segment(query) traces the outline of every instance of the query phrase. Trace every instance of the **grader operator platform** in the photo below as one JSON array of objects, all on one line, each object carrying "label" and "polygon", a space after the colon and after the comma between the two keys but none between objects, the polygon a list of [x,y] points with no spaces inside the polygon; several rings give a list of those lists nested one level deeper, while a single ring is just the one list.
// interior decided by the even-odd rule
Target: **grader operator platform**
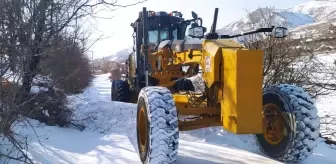
[{"label": "grader operator platform", "polygon": [[[302,88],[288,84],[281,84],[270,86],[263,86],[263,50],[249,50],[231,38],[263,32],[270,33],[270,37],[281,38],[286,37],[287,28],[281,27],[260,28],[254,31],[236,35],[220,35],[216,33],[218,9],[215,9],[214,18],[210,31],[205,35],[206,29],[203,25],[202,19],[194,12],[192,12],[193,19],[185,20],[180,12],[175,11],[171,13],[148,11],[144,7],[137,20],[131,25],[134,30],[134,51],[126,62],[128,69],[125,80],[116,80],[112,81],[111,95],[112,101],[137,103],[137,137],[140,158],[143,163],[157,164],[162,163],[174,163],[177,157],[179,142],[179,131],[183,131],[216,126],[221,126],[226,130],[235,134],[253,134],[262,152],[271,157],[280,161],[293,162],[303,160],[309,156],[316,145],[319,132],[319,122],[316,109],[309,95]],[[202,92],[196,91],[192,83],[188,78],[200,73],[203,79],[205,88]]]}]

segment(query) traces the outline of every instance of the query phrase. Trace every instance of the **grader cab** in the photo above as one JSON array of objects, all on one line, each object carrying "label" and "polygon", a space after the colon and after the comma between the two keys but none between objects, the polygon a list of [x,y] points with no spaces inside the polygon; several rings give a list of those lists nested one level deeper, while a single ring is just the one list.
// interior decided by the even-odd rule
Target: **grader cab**
[{"label": "grader cab", "polygon": [[[281,27],[260,28],[254,31],[236,35],[220,35],[216,33],[218,9],[215,9],[214,18],[210,31],[205,35],[206,29],[201,18],[194,12],[192,12],[193,19],[185,20],[180,12],[175,11],[171,13],[148,11],[144,7],[137,20],[131,25],[134,30],[134,51],[129,57],[127,64],[126,80],[120,80],[112,81],[112,101],[117,101],[137,103],[137,132],[139,155],[142,162],[151,164],[166,163],[174,163],[178,154],[179,138],[179,131],[183,131],[216,126],[221,126],[226,130],[235,134],[253,134],[262,152],[271,157],[281,161],[292,162],[303,160],[309,156],[316,145],[319,132],[319,125],[316,108],[308,93],[301,88],[290,84],[282,84],[271,86],[263,86],[263,50],[249,50],[231,38],[263,32],[270,33],[270,37],[281,38],[286,37],[287,28]],[[187,78],[194,76],[200,72],[204,82],[205,89],[200,92],[195,90],[193,82]]]}]

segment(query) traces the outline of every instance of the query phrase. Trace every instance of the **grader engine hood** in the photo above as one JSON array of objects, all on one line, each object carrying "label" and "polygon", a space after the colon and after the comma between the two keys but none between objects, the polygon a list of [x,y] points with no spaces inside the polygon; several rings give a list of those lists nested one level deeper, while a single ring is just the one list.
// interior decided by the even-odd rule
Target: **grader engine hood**
[{"label": "grader engine hood", "polygon": [[202,50],[202,46],[203,40],[201,40],[197,39],[197,40],[165,40],[159,43],[158,49],[161,49],[167,45],[170,45],[173,50],[178,53],[181,52],[186,51],[190,49],[198,50]]},{"label": "grader engine hood", "polygon": [[198,50],[202,50],[202,43],[203,41],[198,39],[196,40],[174,40],[172,43],[172,49],[174,49],[177,53],[179,52],[186,51],[190,49]]},{"label": "grader engine hood", "polygon": [[234,133],[248,134],[249,133],[262,133],[262,95],[263,63],[263,52],[259,50],[247,50],[237,43],[229,40],[218,40],[216,41],[205,41],[204,46],[203,71],[204,69],[203,77],[207,86],[210,88],[216,83],[220,83],[218,98],[221,104],[221,117],[224,128]]}]

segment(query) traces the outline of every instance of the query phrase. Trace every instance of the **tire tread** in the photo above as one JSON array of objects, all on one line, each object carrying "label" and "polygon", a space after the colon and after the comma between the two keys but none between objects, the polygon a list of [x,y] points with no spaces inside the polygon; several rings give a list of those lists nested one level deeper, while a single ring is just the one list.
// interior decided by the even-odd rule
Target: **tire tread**
[{"label": "tire tread", "polygon": [[141,90],[140,95],[144,97],[147,102],[148,113],[150,125],[150,134],[149,136],[150,140],[148,160],[147,160],[149,164],[170,164],[175,163],[177,156],[177,151],[179,143],[178,141],[179,135],[178,122],[177,113],[174,100],[170,92],[167,88],[161,87],[156,87],[152,86],[150,87],[146,87]]},{"label": "tire tread", "polygon": [[[313,150],[319,142],[319,119],[317,115],[317,109],[314,104],[313,100],[310,98],[309,94],[305,92],[302,88],[293,85],[285,84],[280,84],[282,85],[272,86],[265,90],[277,90],[281,92],[283,96],[288,97],[288,102],[291,107],[288,108],[295,110],[289,112],[295,115],[295,120],[294,124],[296,128],[294,138],[293,136],[292,142],[283,156],[278,158],[278,160],[286,162],[298,162],[308,158],[308,156],[312,154]],[[264,148],[259,147],[261,151],[267,154],[263,149]]]}]

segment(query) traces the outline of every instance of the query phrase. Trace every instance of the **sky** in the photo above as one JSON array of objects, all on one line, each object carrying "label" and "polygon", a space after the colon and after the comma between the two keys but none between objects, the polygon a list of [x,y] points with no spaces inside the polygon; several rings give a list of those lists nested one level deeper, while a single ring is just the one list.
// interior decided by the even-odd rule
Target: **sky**
[{"label": "sky", "polygon": [[[191,18],[191,11],[196,12],[203,20],[203,25],[209,29],[210,29],[213,18],[215,8],[219,8],[217,27],[218,29],[236,20],[238,20],[246,15],[248,11],[252,11],[260,7],[272,6],[278,9],[283,9],[292,7],[310,1],[308,0],[147,0],[147,1],[137,5],[124,8],[118,8],[117,10],[111,11],[104,10],[97,13],[98,18],[86,21],[87,30],[88,29],[92,32],[90,45],[94,43],[90,49],[90,58],[96,59],[115,54],[117,52],[123,49],[132,47],[133,43],[133,39],[132,36],[133,30],[130,24],[136,20],[140,11],[142,11],[142,7],[147,7],[147,10],[162,11],[170,12],[175,10],[180,11],[186,19]],[[116,3],[123,5],[139,2],[141,0],[120,0]],[[100,40],[96,41],[100,36]]]}]

